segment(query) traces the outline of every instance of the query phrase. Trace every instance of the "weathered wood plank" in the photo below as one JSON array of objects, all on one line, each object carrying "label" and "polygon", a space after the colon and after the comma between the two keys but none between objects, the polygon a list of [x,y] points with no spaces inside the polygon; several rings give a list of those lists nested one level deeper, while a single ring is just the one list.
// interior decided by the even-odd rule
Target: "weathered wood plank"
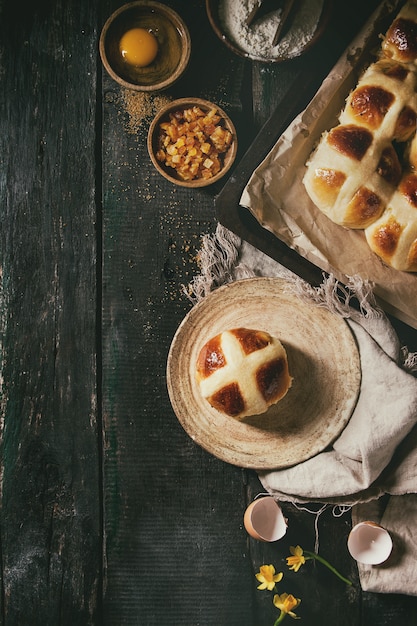
[{"label": "weathered wood plank", "polygon": [[0,97],[1,213],[0,275],[1,419],[1,624],[95,624],[101,571],[101,550],[99,444],[97,425],[96,373],[95,113],[97,5],[93,0],[82,4],[75,1],[29,3],[2,2],[0,7],[1,85]]},{"label": "weathered wood plank", "polygon": [[[246,552],[246,536],[242,526],[244,495],[241,470],[222,463],[196,446],[180,426],[168,399],[165,375],[167,351],[176,329],[191,305],[181,290],[197,270],[195,255],[200,246],[200,235],[215,230],[213,190],[190,191],[169,184],[150,167],[145,140],[150,117],[137,124],[137,134],[129,133],[125,93],[104,74],[103,153],[103,401],[106,447],[104,460],[106,553],[107,571],[104,611],[106,623],[192,625],[234,624],[251,625],[254,619],[250,567]],[[205,97],[226,105],[238,114],[241,106],[236,95],[230,107],[227,89],[214,71],[216,57],[224,54],[223,46],[214,40],[210,48],[199,47],[202,29],[207,32],[204,2],[191,3],[170,2],[186,19],[191,31],[195,53],[186,77],[174,88],[163,95],[170,98],[185,94]],[[238,93],[241,74],[221,74]],[[118,3],[107,2],[108,15]]]}]

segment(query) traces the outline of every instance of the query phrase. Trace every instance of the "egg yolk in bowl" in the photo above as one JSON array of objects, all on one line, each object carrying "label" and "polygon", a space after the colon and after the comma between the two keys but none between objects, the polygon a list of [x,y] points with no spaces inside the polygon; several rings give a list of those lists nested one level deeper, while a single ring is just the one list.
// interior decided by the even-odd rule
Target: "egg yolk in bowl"
[{"label": "egg yolk in bowl", "polygon": [[120,52],[125,61],[129,64],[138,67],[145,67],[151,64],[154,60],[158,52],[158,43],[156,38],[150,31],[143,28],[133,28],[124,33],[120,41]]}]

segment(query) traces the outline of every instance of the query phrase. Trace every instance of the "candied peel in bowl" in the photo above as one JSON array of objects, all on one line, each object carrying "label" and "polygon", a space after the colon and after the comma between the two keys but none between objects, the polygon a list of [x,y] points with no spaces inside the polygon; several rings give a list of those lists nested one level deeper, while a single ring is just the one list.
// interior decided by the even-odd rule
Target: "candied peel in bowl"
[{"label": "candied peel in bowl", "polygon": [[205,111],[196,105],[174,111],[169,114],[169,120],[159,124],[158,148],[155,156],[160,163],[174,169],[179,178],[185,181],[200,179],[209,180],[220,172],[223,166],[223,156],[232,144],[233,140],[233,135],[230,130],[224,127],[222,117],[215,108]]}]

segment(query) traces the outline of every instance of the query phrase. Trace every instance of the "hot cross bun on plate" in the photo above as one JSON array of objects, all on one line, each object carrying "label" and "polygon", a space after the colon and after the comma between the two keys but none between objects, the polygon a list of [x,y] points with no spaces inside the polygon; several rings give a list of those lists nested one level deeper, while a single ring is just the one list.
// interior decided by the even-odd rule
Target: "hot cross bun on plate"
[{"label": "hot cross bun on plate", "polygon": [[208,340],[200,350],[196,365],[196,377],[202,396],[216,409],[232,417],[240,419],[246,416],[262,414],[285,396],[293,381],[289,373],[286,350],[277,338],[264,331],[244,328],[235,328],[221,333]]}]

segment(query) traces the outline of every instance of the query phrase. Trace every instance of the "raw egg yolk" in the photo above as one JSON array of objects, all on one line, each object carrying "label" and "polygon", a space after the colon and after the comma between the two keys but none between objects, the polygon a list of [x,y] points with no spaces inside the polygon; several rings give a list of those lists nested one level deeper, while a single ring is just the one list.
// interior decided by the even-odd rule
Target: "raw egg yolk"
[{"label": "raw egg yolk", "polygon": [[125,61],[131,65],[139,67],[147,67],[155,58],[158,51],[158,43],[156,37],[150,32],[143,28],[133,28],[125,33],[120,40],[120,52]]}]

